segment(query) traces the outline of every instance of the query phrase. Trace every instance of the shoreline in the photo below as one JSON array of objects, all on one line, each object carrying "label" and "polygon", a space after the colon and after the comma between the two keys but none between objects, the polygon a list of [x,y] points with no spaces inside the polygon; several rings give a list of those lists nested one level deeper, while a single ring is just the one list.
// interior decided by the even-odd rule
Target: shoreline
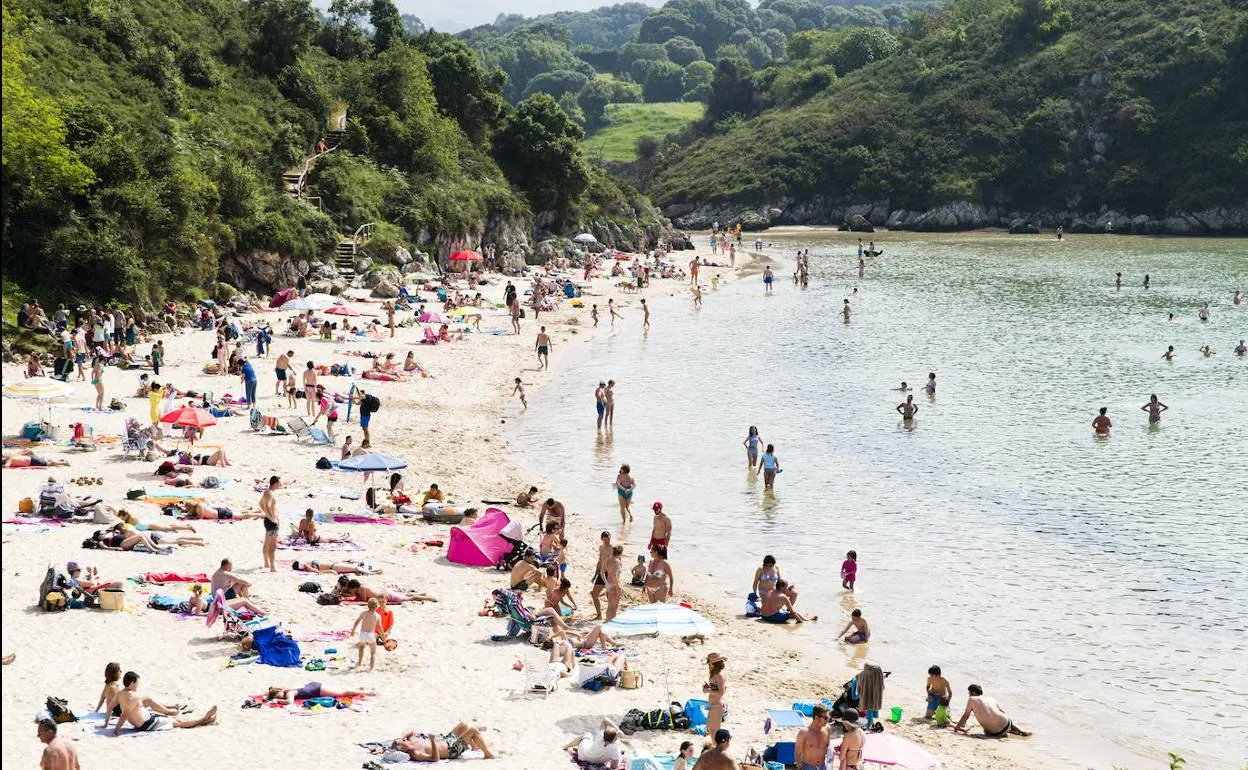
[{"label": "shoreline", "polygon": [[[419,547],[422,540],[445,538],[446,528],[420,524],[409,527],[321,524],[325,534],[351,533],[385,574],[364,580],[365,585],[410,587],[434,594],[440,603],[400,608],[397,652],[379,655],[377,672],[356,672],[333,665],[322,674],[252,665],[221,669],[234,645],[216,640],[220,632],[143,607],[142,588],[130,587],[127,612],[38,613],[29,608],[34,586],[50,562],[60,570],[68,559],[98,566],[105,579],[119,579],[149,570],[211,572],[219,558],[231,556],[238,571],[254,583],[259,604],[300,631],[348,628],[355,612],[317,605],[295,588],[313,576],[283,568],[274,574],[259,571],[260,527],[251,522],[196,524],[210,545],[161,556],[80,550],[78,543],[96,526],[4,527],[4,633],[17,657],[4,675],[4,764],[31,763],[40,748],[28,725],[47,693],[67,698],[80,716],[93,705],[105,661],[116,660],[144,675],[144,693],[164,701],[191,702],[200,714],[212,703],[221,707],[221,726],[126,740],[98,739],[69,726],[64,731],[78,747],[85,766],[161,766],[191,753],[223,756],[217,767],[232,766],[230,746],[281,751],[290,762],[357,766],[367,758],[354,741],[387,739],[407,729],[445,730],[461,719],[487,728],[483,735],[500,757],[489,768],[559,767],[567,761],[558,745],[606,717],[698,695],[707,651],[729,655],[732,711],[728,723],[741,749],[761,739],[762,710],[813,695],[818,682],[837,692],[843,679],[835,662],[755,624],[734,624],[731,611],[693,578],[677,586],[724,631],[696,648],[663,638],[629,640],[647,680],[639,691],[611,688],[593,696],[566,686],[540,703],[545,717],[534,733],[531,700],[510,695],[523,682],[511,663],[531,655],[526,645],[488,643],[504,621],[474,615],[504,573],[448,566],[440,549]],[[561,493],[544,481],[558,472],[530,470],[512,447],[507,425],[518,407],[510,393],[512,377],[534,378],[531,393],[539,399],[549,378],[533,372],[531,341],[537,325],[547,322],[558,348],[607,333],[609,323],[588,334],[585,314],[567,307],[525,322],[520,339],[469,336],[468,342],[414,347],[420,329],[401,329],[398,339],[357,344],[274,337],[275,350],[296,349],[296,360],[367,362],[332,352],[344,349],[412,350],[434,377],[407,383],[367,383],[384,404],[373,423],[375,448],[407,459],[407,489],[415,493],[434,481],[467,503],[482,497],[508,499],[540,477],[541,495]],[[320,508],[348,502],[317,491],[326,485],[355,488],[357,479],[311,468],[317,456],[337,453],[286,437],[258,438],[236,417],[210,429],[202,444],[226,443],[234,467],[219,469],[230,483],[209,499],[239,509],[256,505],[250,481],[276,472],[292,487],[278,493],[283,518],[290,521],[308,504]],[[297,686],[314,677],[339,686],[381,689],[365,714],[337,713],[296,720],[279,710],[239,711],[241,699],[272,685]],[[121,508],[128,487],[152,485],[151,463],[121,462],[116,447],[88,453],[47,452],[74,465],[50,471],[63,481],[88,474],[105,479],[101,486],[71,487],[70,492],[94,494]],[[955,768],[1045,768],[1019,741],[990,746],[902,725],[895,732],[927,744]],[[159,378],[186,388],[241,392],[238,380],[198,372],[211,343],[207,332],[165,334],[169,370]],[[570,510],[570,571],[584,614],[595,539],[587,522]],[[75,407],[91,398],[88,385],[78,384],[71,405],[52,411],[58,425],[81,419],[100,433],[117,433],[124,415],[82,414]],[[3,505],[12,512],[19,498],[32,495],[46,474],[4,470]],[[147,404],[131,397],[135,374],[109,369],[105,387],[142,420]],[[257,359],[261,410],[285,417],[302,413],[276,405],[270,359]],[[649,732],[627,738],[626,745],[658,753],[671,751],[690,734]],[[683,283],[660,281],[644,296],[660,310],[685,291]],[[612,297],[635,309],[637,295],[620,293],[609,279],[599,279],[586,305]],[[7,401],[2,424],[8,436],[36,409]],[[154,506],[129,504],[146,521],[161,520]],[[502,505],[528,526],[537,513]],[[493,275],[488,297],[500,295],[507,278]],[[360,435],[355,422],[338,424],[338,434]],[[334,643],[309,643],[303,653],[320,654]],[[506,328],[505,317],[488,316],[484,328]],[[6,382],[21,378],[17,365],[6,364]],[[172,585],[156,592],[183,595],[184,587]],[[278,551],[279,565],[302,554]],[[326,378],[334,389],[346,389],[343,378]],[[282,313],[257,316],[278,326]],[[352,303],[373,312],[376,304]]]}]

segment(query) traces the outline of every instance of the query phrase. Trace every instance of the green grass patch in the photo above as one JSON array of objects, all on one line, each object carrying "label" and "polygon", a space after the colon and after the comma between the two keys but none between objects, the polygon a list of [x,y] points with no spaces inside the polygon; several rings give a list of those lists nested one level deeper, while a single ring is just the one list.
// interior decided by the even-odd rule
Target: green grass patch
[{"label": "green grass patch", "polygon": [[703,103],[666,102],[661,103],[609,104],[605,112],[608,124],[585,138],[582,143],[587,156],[592,160],[606,162],[628,162],[636,159],[635,145],[638,138],[648,135],[660,140],[672,133],[679,131],[702,117],[704,110]]}]

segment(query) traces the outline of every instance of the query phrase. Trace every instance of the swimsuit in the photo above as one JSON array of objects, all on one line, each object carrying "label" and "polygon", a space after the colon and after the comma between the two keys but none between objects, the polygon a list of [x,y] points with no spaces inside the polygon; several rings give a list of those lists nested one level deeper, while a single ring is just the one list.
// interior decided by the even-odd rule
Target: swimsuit
[{"label": "swimsuit", "polygon": [[262,519],[266,536],[275,535],[279,532],[280,527],[278,523],[270,520],[267,517]]},{"label": "swimsuit", "polygon": [[151,732],[168,730],[174,727],[172,720],[170,718],[160,715],[152,714],[138,729],[138,731]]},{"label": "swimsuit", "polygon": [[649,544],[649,548],[653,548],[657,546],[667,547],[668,543],[668,538],[659,538],[651,537]]},{"label": "swimsuit", "polygon": [[548,346],[542,345],[537,347],[537,355],[548,355]]},{"label": "swimsuit", "polygon": [[986,728],[984,733],[986,737],[991,737],[996,738],[1005,737],[1010,731],[1013,726],[1011,720],[1007,720],[1006,723],[999,732],[989,732]]},{"label": "swimsuit", "polygon": [[296,690],[295,697],[298,700],[305,700],[320,697],[322,686],[320,682],[310,682]]},{"label": "swimsuit", "polygon": [[596,403],[596,410],[599,416],[604,415],[605,409],[605,402],[598,400]]},{"label": "swimsuit", "polygon": [[443,736],[447,746],[447,759],[454,760],[460,758],[469,747],[463,737],[452,733],[448,733]]},{"label": "swimsuit", "polygon": [[761,616],[761,619],[766,622],[784,624],[793,617],[788,611],[782,611],[771,614],[772,615]]},{"label": "swimsuit", "polygon": [[631,500],[633,493],[633,489],[628,489],[621,487],[617,487],[618,496],[627,501]]},{"label": "swimsuit", "polygon": [[856,631],[845,638],[845,642],[854,644],[861,643],[866,643],[869,639],[869,634],[862,631]]}]

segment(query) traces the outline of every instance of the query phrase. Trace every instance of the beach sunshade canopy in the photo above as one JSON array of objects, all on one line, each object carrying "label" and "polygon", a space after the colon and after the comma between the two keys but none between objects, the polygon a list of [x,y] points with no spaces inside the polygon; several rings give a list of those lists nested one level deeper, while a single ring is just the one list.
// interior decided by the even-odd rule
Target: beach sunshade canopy
[{"label": "beach sunshade canopy", "polygon": [[173,410],[161,417],[160,422],[174,425],[176,427],[189,427],[202,428],[218,424],[216,418],[209,412],[201,408],[192,406],[186,406],[181,408]]},{"label": "beach sunshade canopy", "polygon": [[489,507],[475,524],[467,526],[451,526],[447,550],[448,562],[470,566],[493,567],[503,555],[511,550],[512,544],[504,536],[519,539],[522,535],[517,524],[511,521],[509,516],[503,511],[497,508]]},{"label": "beach sunshade canopy", "polygon": [[339,463],[338,467],[341,471],[370,473],[399,470],[407,467],[406,461],[389,455],[378,453],[371,453],[351,457]]},{"label": "beach sunshade canopy", "polygon": [[353,316],[360,316],[365,315],[363,312],[344,305],[337,305],[327,308],[324,312],[328,315]]},{"label": "beach sunshade canopy", "polygon": [[603,631],[613,636],[634,636],[652,634],[675,636],[707,635],[714,632],[714,625],[695,611],[674,603],[652,603],[627,610],[619,614],[611,621],[603,625]]},{"label": "beach sunshade canopy", "polygon": [[483,316],[483,309],[473,306],[466,306],[464,307],[460,307],[450,311],[449,315],[462,317],[473,316]]},{"label": "beach sunshade canopy", "polygon": [[[938,757],[917,744],[889,733],[866,733],[863,751],[863,762],[905,768],[921,769],[938,767],[941,763]],[[833,757],[842,742],[839,737],[829,745],[829,757]]]},{"label": "beach sunshade canopy", "polygon": [[589,233],[581,233],[574,237],[573,240],[580,243],[593,243],[598,241],[595,236]]},{"label": "beach sunshade canopy", "polygon": [[38,377],[23,380],[4,385],[2,390],[5,397],[17,399],[26,399],[43,401],[64,398],[74,393],[74,387],[66,382],[46,377]]},{"label": "beach sunshade canopy", "polygon": [[449,260],[453,262],[463,262],[482,261],[482,256],[477,252],[469,250],[461,250],[452,253],[449,257]]},{"label": "beach sunshade canopy", "polygon": [[415,271],[404,275],[403,277],[405,281],[412,281],[412,282],[429,280],[434,277],[421,271]]},{"label": "beach sunshade canopy", "polygon": [[302,297],[297,297],[286,302],[281,306],[281,310],[285,311],[290,310],[321,310],[335,304],[335,298],[330,295],[321,293],[315,293]]}]

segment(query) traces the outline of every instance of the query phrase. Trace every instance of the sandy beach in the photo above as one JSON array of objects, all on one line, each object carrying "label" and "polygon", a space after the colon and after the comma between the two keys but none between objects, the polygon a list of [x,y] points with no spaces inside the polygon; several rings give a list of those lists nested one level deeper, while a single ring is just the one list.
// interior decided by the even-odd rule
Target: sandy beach
[{"label": "sandy beach", "polygon": [[[317,768],[356,768],[371,757],[356,743],[391,740],[406,730],[445,732],[461,720],[477,726],[497,757],[485,767],[546,769],[570,766],[560,746],[606,717],[618,720],[631,708],[650,709],[700,696],[708,651],[728,656],[729,718],[735,756],[764,745],[764,710],[833,695],[857,672],[843,666],[840,651],[809,649],[778,628],[741,619],[729,603],[689,594],[689,582],[677,586],[682,598],[714,622],[718,633],[691,647],[677,639],[641,637],[626,641],[646,679],[640,689],[607,688],[597,693],[565,685],[547,697],[522,694],[523,676],[513,665],[537,652],[521,642],[492,643],[506,621],[477,615],[493,589],[506,586],[506,573],[449,564],[443,547],[422,545],[427,540],[447,541],[448,526],[320,524],[323,535],[351,534],[365,549],[353,554],[384,570],[364,585],[422,591],[439,601],[395,607],[397,651],[379,653],[375,672],[351,670],[355,651],[345,642],[301,642],[303,655],[331,658],[325,672],[226,664],[238,646],[220,638],[222,628],[145,607],[149,593],[185,596],[185,586],[128,584],[126,610],[44,613],[33,606],[46,567],[73,561],[96,567],[104,579],[122,580],[151,571],[211,573],[225,556],[254,586],[252,599],[296,634],[350,629],[359,608],[319,605],[297,586],[313,578],[329,589],[333,578],[293,571],[288,564],[309,554],[279,549],[277,573],[261,571],[261,522],[194,522],[206,547],[182,547],[167,555],[85,550],[79,545],[97,527],[78,523],[61,526],[3,525],[3,653],[17,656],[3,671],[3,764],[34,766],[42,749],[32,722],[47,696],[64,697],[81,718],[92,713],[110,660],[142,675],[140,692],[163,702],[189,703],[196,715],[218,705],[220,724],[195,729],[105,738],[89,718],[61,729],[77,746],[84,768],[233,767],[249,762]],[[624,316],[621,327],[640,328],[639,298],[652,304],[657,328],[666,304],[691,301],[685,283],[656,279],[643,295],[621,293],[611,280],[597,279],[581,310],[564,301],[558,311],[524,319],[520,336],[477,334],[434,346],[418,345],[421,327],[400,328],[394,340],[343,343],[281,336],[291,313],[271,312],[246,317],[271,323],[276,333],[269,358],[255,359],[261,410],[280,419],[305,413],[273,395],[275,355],[293,349],[297,372],[307,360],[367,367],[372,361],[338,351],[394,353],[400,361],[410,350],[431,376],[407,382],[367,383],[383,405],[372,421],[373,449],[406,459],[406,487],[414,495],[435,482],[459,503],[480,506],[483,499],[511,499],[531,485],[559,498],[559,467],[526,467],[505,439],[506,422],[522,407],[511,392],[514,377],[523,378],[530,401],[543,398],[542,384],[558,373],[562,350],[612,327],[605,316],[595,330],[588,309],[612,297]],[[284,522],[294,523],[306,507],[360,512],[363,503],[340,498],[334,488],[363,489],[359,476],[314,468],[319,456],[338,457],[338,448],[250,432],[246,417],[231,417],[208,429],[202,444],[226,447],[231,467],[195,469],[197,478],[211,472],[230,480],[222,489],[203,492],[208,502],[244,511],[258,504],[254,482],[278,474],[286,487],[277,493]],[[155,504],[125,501],[128,489],[161,487],[153,463],[125,459],[116,445],[85,452],[51,444],[40,451],[71,462],[68,468],[2,471],[5,520],[52,474],[75,494],[96,496],[149,522],[164,521]],[[889,731],[918,742],[941,757],[946,768],[1023,770],[1055,766],[1022,741],[978,741],[910,719],[921,713],[926,662],[874,660],[892,673],[884,707],[904,706],[904,720]],[[95,398],[89,383],[76,383],[75,395],[51,407],[52,419],[66,436],[68,423],[83,421],[98,434],[120,434],[127,415],[146,421],[148,401],[134,397],[138,374],[109,368],[105,375],[107,398],[122,398],[125,413],[99,414],[80,411]],[[213,340],[210,331],[165,335],[166,368],[157,379],[185,389],[242,395],[239,379],[202,374]],[[239,706],[271,685],[294,689],[313,679],[334,687],[378,690],[355,709],[314,713]],[[569,573],[582,616],[592,614],[589,587],[598,537],[569,510]],[[626,749],[671,754],[690,733],[650,731],[624,738]],[[4,400],[3,435],[12,436],[47,406]],[[533,339],[542,324],[553,336],[552,371],[537,371]],[[647,503],[624,554],[628,569],[650,527]],[[680,549],[695,547],[695,532],[677,533],[670,560],[679,569]],[[527,528],[536,522],[537,510],[503,506]],[[491,275],[486,297],[500,302],[507,278]],[[509,328],[502,312],[483,319],[482,330]],[[330,389],[346,393],[351,377],[321,377]],[[335,432],[361,439],[357,415]],[[364,313],[381,313],[379,301],[351,303]],[[21,379],[18,365],[4,365],[5,384]],[[585,384],[586,420],[593,420],[591,382]],[[99,486],[68,483],[83,476],[103,478]],[[549,425],[549,442],[561,441],[561,425]],[[718,271],[702,268],[703,286]],[[673,255],[687,263],[692,251]]]}]

